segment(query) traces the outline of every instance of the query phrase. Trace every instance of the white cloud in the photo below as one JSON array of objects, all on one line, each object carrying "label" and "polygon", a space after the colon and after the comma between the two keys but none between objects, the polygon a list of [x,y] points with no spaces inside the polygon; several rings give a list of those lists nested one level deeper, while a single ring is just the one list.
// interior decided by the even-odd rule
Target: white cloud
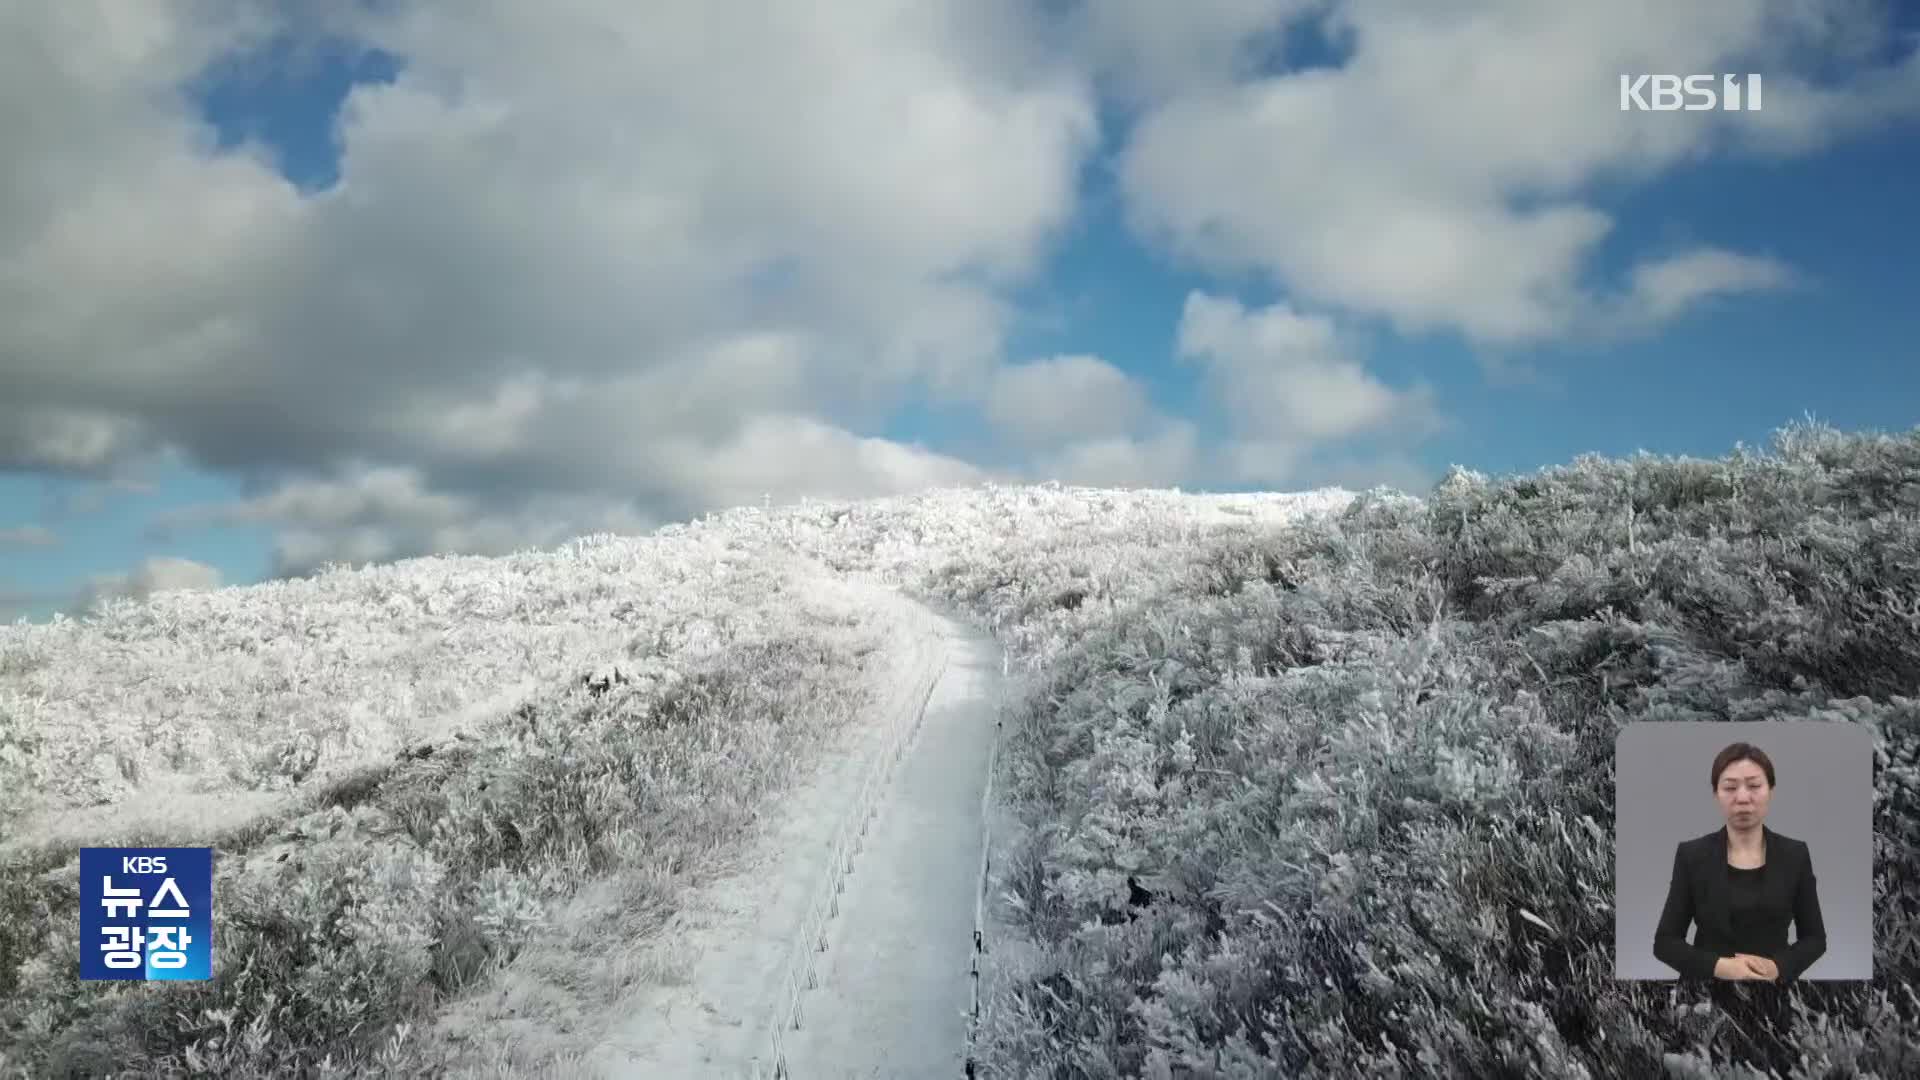
[{"label": "white cloud", "polygon": [[1710,297],[1752,291],[1785,289],[1795,281],[1794,273],[1780,260],[1713,249],[1695,249],[1674,257],[1643,262],[1632,270],[1629,288],[1622,302],[1621,321],[1629,325],[1658,324]]},{"label": "white cloud", "polygon": [[[1584,194],[1595,179],[1646,177],[1731,146],[1790,153],[1911,111],[1919,66],[1817,88],[1764,64],[1808,46],[1864,58],[1884,42],[1854,5],[1796,0],[1701,5],[1289,0],[1080,3],[1059,19],[1019,0],[856,0],[808,7],[757,0],[576,0],[544,7],[503,0],[297,7],[260,0],[154,0],[0,6],[0,99],[30,104],[0,111],[0,379],[0,469],[109,476],[158,451],[244,482],[247,497],[161,522],[269,524],[282,569],[444,550],[505,551],[596,528],[639,527],[762,496],[887,494],[992,475],[948,453],[866,436],[905,400],[978,408],[1028,456],[1008,470],[1159,484],[1226,462],[1237,476],[1274,477],[1328,462],[1327,446],[1351,439],[1386,443],[1364,467],[1399,469],[1405,442],[1438,422],[1423,390],[1386,387],[1333,328],[1350,313],[1385,315],[1402,329],[1457,328],[1486,341],[1523,342],[1599,326],[1654,327],[1706,299],[1782,287],[1792,270],[1723,238],[1643,260],[1615,284],[1586,280],[1592,254],[1612,223]],[[1214,458],[1200,451],[1200,427],[1159,414],[1144,387],[1096,357],[1060,356],[1004,367],[1016,300],[1075,211],[1083,165],[1096,147],[1097,84],[1145,110],[1117,166],[1137,225],[1203,263],[1264,271],[1288,287],[1288,304],[1251,312],[1206,297],[1181,330],[1230,421]],[[256,64],[276,32],[312,43],[323,29],[401,57],[397,83],[355,88],[340,116],[341,182],[328,192],[302,193],[257,145],[222,152],[180,89],[218,63]],[[1721,70],[1769,71],[1765,113],[1622,115],[1613,98],[1618,70]],[[1262,75],[1283,32],[1318,17],[1353,48],[1344,68]]]},{"label": "white cloud", "polygon": [[[1284,302],[1253,310],[1234,300],[1195,291],[1186,300],[1178,336],[1180,357],[1203,367],[1205,381],[1226,420],[1225,437],[1214,449],[1211,469],[1231,483],[1280,486],[1301,482],[1329,483],[1329,467],[1319,459],[1324,448],[1359,441],[1404,448],[1444,429],[1447,424],[1424,385],[1399,390],[1370,375],[1357,358],[1359,345],[1346,339],[1329,317],[1300,313]],[[1344,481],[1352,478],[1359,467],[1350,462],[1332,468]],[[1397,464],[1390,472],[1398,480],[1406,470]],[[1396,450],[1390,460],[1404,461]]]},{"label": "white cloud", "polygon": [[1025,445],[1055,445],[1075,440],[1118,436],[1134,430],[1152,411],[1147,391],[1124,372],[1096,356],[1068,355],[1003,367],[997,372],[987,398],[985,413],[997,429]]},{"label": "white cloud", "polygon": [[1055,480],[1066,484],[1107,487],[1168,487],[1193,482],[1204,462],[1196,427],[1188,421],[1166,420],[1151,433],[1134,436],[1097,437],[1079,440],[1040,456],[1026,472],[1027,477],[1038,481]]},{"label": "white cloud", "polygon": [[[426,491],[425,481],[418,469],[359,465],[346,470],[341,479],[328,481],[302,481],[283,484],[267,494],[210,512],[223,523],[284,522],[331,528],[388,523],[404,526],[431,528],[453,524],[469,512],[469,505],[457,497]],[[192,518],[192,512],[175,515],[184,520]]]},{"label": "white cloud", "polygon": [[498,555],[531,547],[550,546],[584,531],[645,531],[661,523],[621,503],[589,496],[528,496],[513,504],[433,491],[421,469],[349,463],[325,477],[284,478],[267,492],[229,502],[180,508],[161,514],[150,529],[154,539],[167,540],[179,531],[205,525],[267,524],[275,526],[274,573],[303,575],[330,562],[363,563],[445,552]]},{"label": "white cloud", "polygon": [[[352,463],[325,475],[284,478],[265,493],[229,502],[176,509],[158,516],[151,533],[160,540],[199,526],[265,523],[276,526],[274,573],[302,575],[330,562],[363,563],[445,552],[494,555],[557,544],[585,532],[645,532],[692,511],[665,514],[634,498],[550,491],[533,484],[518,496],[484,499],[437,489],[422,469]],[[660,436],[625,451],[638,457],[600,463],[615,476],[651,467],[691,480],[700,495],[718,507],[758,502],[769,495],[784,502],[801,491],[825,498],[867,498],[977,482],[990,475],[966,463],[917,447],[856,435],[806,416],[759,414],[729,425],[719,436],[689,432]],[[560,459],[592,448],[563,444],[547,448]],[[670,503],[688,493],[665,492],[659,497]]]},{"label": "white cloud", "polygon": [[28,401],[0,404],[0,469],[47,470],[76,473],[97,473],[147,447],[138,420],[101,411],[35,407]]},{"label": "white cloud", "polygon": [[1096,137],[1090,85],[1067,61],[1030,54],[1014,0],[854,1],[806,10],[783,4],[586,0],[538,10],[516,3],[405,3],[304,15],[403,58],[396,84],[356,87],[342,112],[340,185],[308,196],[278,176],[259,147],[220,154],[177,90],[213,62],[293,17],[277,4],[156,2],[142,5],[13,5],[0,14],[0,91],[35,106],[0,114],[11,167],[0,191],[0,354],[9,357],[0,467],[96,471],[167,445],[191,461],[279,492],[243,502],[244,515],[290,528],[282,562],[312,562],[335,540],[342,556],[441,541],[492,545],[554,532],[524,509],[539,497],[572,507],[571,527],[678,516],[752,492],[876,491],[972,474],[962,462],[854,434],[913,392],[977,401],[990,385],[1011,311],[1006,291],[1026,278],[1073,209],[1080,164]]},{"label": "white cloud", "polygon": [[1283,302],[1250,311],[1237,301],[1197,292],[1187,298],[1179,331],[1179,350],[1184,359],[1201,363],[1235,434],[1305,445],[1395,431],[1412,437],[1432,431],[1439,423],[1425,389],[1398,390],[1377,380],[1353,356],[1354,346],[1344,341],[1330,318],[1299,313]]},{"label": "white cloud", "polygon": [[[1183,93],[1150,109],[1135,131],[1119,165],[1135,223],[1173,250],[1214,267],[1263,271],[1299,299],[1390,318],[1404,332],[1454,328],[1484,342],[1530,342],[1576,331],[1620,303],[1636,303],[1647,317],[1671,317],[1684,303],[1650,303],[1586,281],[1590,259],[1613,223],[1581,195],[1597,179],[1647,177],[1727,148],[1796,149],[1896,116],[1920,114],[1920,59],[1813,94],[1794,76],[1793,59],[1810,50],[1854,49],[1877,36],[1862,5],[1755,1],[1676,6],[1645,0],[1596,5],[1504,0],[1468,6],[1396,0],[1356,0],[1336,6],[1329,26],[1353,48],[1343,67],[1301,70]],[[1643,113],[1618,110],[1617,77],[1621,72],[1771,71],[1761,113]],[[1686,299],[1776,286],[1774,273],[1722,274]],[[1698,270],[1709,260],[1752,257],[1709,249],[1680,255]]]},{"label": "white cloud", "polygon": [[143,601],[158,593],[175,590],[206,590],[220,588],[223,584],[221,572],[215,568],[186,559],[171,557],[151,557],[144,560],[130,572],[102,575],[91,578],[76,601],[77,609],[84,612],[103,600],[122,596]]},{"label": "white cloud", "polygon": [[1197,482],[1206,464],[1199,430],[1192,421],[1167,415],[1155,407],[1144,383],[1095,355],[1067,355],[1000,367],[986,396],[983,413],[998,435],[1030,455],[1012,473],[1027,480],[1111,487],[1164,487]]},{"label": "white cloud", "polygon": [[932,487],[967,485],[987,479],[986,472],[972,465],[919,447],[858,435],[805,416],[760,415],[751,419],[725,440],[716,443],[682,440],[667,445],[663,457],[670,467],[700,474],[704,490],[715,493],[722,505],[738,505],[789,492],[816,493],[822,497],[854,499],[906,493]]},{"label": "white cloud", "polygon": [[1177,4],[1156,0],[1087,0],[1071,9],[1066,20],[1070,37],[1112,89],[1124,99],[1148,101],[1196,88],[1231,84],[1259,64],[1272,32],[1328,6],[1325,0],[1191,0]]}]

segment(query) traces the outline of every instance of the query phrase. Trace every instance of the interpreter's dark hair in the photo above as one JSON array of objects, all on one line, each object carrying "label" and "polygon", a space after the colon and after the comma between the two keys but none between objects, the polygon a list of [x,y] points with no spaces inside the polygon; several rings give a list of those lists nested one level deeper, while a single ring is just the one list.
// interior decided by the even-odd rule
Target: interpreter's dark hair
[{"label": "interpreter's dark hair", "polygon": [[1730,765],[1743,760],[1752,761],[1762,769],[1769,788],[1775,787],[1775,771],[1773,763],[1766,753],[1750,743],[1736,742],[1724,748],[1713,760],[1711,785],[1716,791],[1722,774]]}]

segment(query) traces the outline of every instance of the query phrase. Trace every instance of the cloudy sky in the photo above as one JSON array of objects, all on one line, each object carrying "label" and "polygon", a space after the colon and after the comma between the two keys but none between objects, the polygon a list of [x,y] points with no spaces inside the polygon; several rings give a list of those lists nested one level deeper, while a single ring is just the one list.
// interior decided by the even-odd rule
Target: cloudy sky
[{"label": "cloudy sky", "polygon": [[[800,5],[759,0],[363,0],[305,6],[254,0],[61,0],[0,6],[0,619],[41,618],[106,594],[237,582],[433,552],[501,553],[601,530],[637,530],[766,496],[856,498],[995,479],[1222,490],[1428,484],[1453,461],[1499,474],[1590,452],[1721,454],[1807,412],[1844,427],[1905,430],[1920,421],[1915,254],[1920,235],[1920,19],[1899,5],[1841,0],[1182,0],[848,0]],[[1621,73],[1763,73],[1760,112],[1621,112]]]}]

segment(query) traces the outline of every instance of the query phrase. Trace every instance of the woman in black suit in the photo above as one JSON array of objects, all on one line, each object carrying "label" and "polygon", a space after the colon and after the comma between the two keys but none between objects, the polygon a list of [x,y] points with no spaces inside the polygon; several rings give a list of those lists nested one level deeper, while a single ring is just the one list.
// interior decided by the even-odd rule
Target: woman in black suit
[{"label": "woman in black suit", "polygon": [[[1743,742],[1730,745],[1715,757],[1712,769],[1713,791],[1727,822],[1725,828],[1678,844],[1668,894],[1655,933],[1654,954],[1684,978],[1788,982],[1797,978],[1826,951],[1825,932],[1808,845],[1767,829],[1764,823],[1775,781],[1774,765],[1762,750]],[[1686,937],[1690,924],[1699,928],[1691,944]],[[1797,939],[1788,944],[1790,923]]]}]

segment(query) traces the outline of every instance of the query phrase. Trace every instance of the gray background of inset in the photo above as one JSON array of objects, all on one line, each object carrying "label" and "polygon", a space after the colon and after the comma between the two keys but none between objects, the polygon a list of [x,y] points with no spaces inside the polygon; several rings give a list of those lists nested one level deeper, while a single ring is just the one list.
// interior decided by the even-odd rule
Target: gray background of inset
[{"label": "gray background of inset", "polygon": [[1676,979],[1677,974],[1653,955],[1653,937],[1669,884],[1677,844],[1725,826],[1711,786],[1711,762],[1721,749],[1737,740],[1752,743],[1771,757],[1777,778],[1766,822],[1768,828],[1809,845],[1828,942],[1826,952],[1801,977],[1814,980],[1864,980],[1872,977],[1872,733],[1858,724],[1836,722],[1653,722],[1632,723],[1622,730],[1616,741],[1616,978],[1640,980]]}]

